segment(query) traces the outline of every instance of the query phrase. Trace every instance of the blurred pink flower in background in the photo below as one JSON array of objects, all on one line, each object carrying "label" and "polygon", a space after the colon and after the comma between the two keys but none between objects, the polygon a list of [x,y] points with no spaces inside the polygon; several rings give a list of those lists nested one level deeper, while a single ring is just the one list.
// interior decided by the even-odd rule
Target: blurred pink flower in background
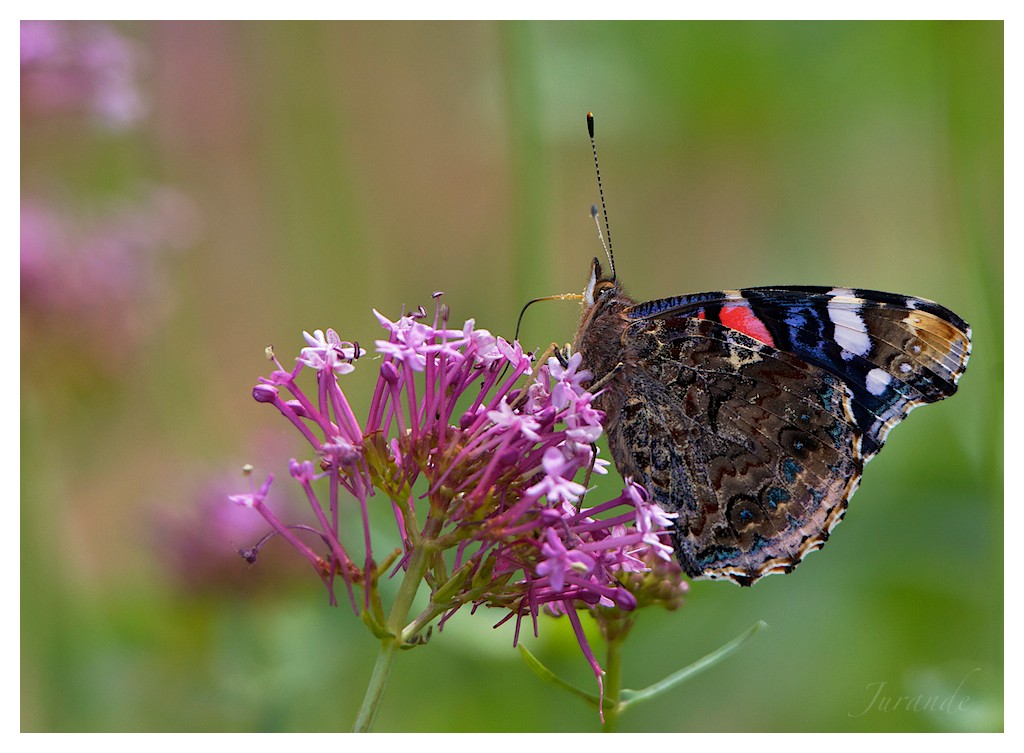
[{"label": "blurred pink flower in background", "polygon": [[[264,540],[273,530],[264,519],[241,507],[224,503],[225,498],[237,489],[237,470],[220,474],[192,470],[179,488],[163,492],[182,496],[152,499],[149,534],[160,561],[162,578],[179,591],[192,596],[221,596],[237,593],[250,593],[265,587],[279,589],[283,583],[303,579],[308,575],[302,561],[290,556],[285,547],[272,547],[260,556],[273,562],[273,566],[254,570],[238,554],[245,556],[248,548]],[[285,449],[280,437],[268,434],[258,440],[257,457],[269,457]],[[295,501],[286,496],[280,500],[285,509],[291,510]]]},{"label": "blurred pink flower in background", "polygon": [[48,115],[71,112],[87,112],[98,124],[113,130],[123,130],[138,122],[145,113],[144,101],[138,85],[141,57],[134,44],[107,25],[95,22],[21,21],[21,102],[23,115]]},{"label": "blurred pink flower in background", "polygon": [[[21,210],[21,311],[25,341],[58,333],[81,356],[99,365],[107,361],[116,369],[168,314],[172,305],[171,289],[165,277],[168,257],[196,243],[200,225],[198,209],[180,191],[151,184],[141,176],[128,177],[115,188],[114,198],[96,199],[99,187],[84,192],[63,176],[61,160],[87,158],[97,145],[93,131],[97,129],[120,136],[141,123],[146,107],[139,75],[145,60],[139,48],[110,25],[98,22],[21,21],[21,103],[23,148],[28,155],[50,155],[50,161],[23,160]],[[52,121],[60,122],[58,131],[45,127]],[[105,198],[111,190],[101,187]]]},{"label": "blurred pink flower in background", "polygon": [[102,212],[87,214],[41,200],[22,197],[21,209],[21,299],[23,323],[41,329],[62,328],[65,334],[105,356],[116,354],[141,339],[166,316],[171,304],[163,273],[168,253],[181,251],[193,243],[198,235],[198,214],[189,200],[172,188],[152,188],[132,202],[122,202]]},{"label": "blurred pink flower in background", "polygon": [[[222,501],[231,488],[232,477],[210,478],[204,483],[198,483],[189,498],[162,501],[156,505],[151,534],[161,562],[163,578],[184,591],[195,594],[209,594],[240,590],[251,590],[270,579],[254,576],[247,565],[239,559],[239,550],[264,536],[270,529],[262,520],[235,506],[224,505]],[[289,564],[284,556],[280,566],[287,568]]]}]

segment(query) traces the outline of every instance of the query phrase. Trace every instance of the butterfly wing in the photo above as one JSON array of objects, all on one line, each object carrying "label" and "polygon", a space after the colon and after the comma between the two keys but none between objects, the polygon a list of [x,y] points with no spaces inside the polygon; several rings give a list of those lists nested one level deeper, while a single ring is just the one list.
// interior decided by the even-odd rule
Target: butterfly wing
[{"label": "butterfly wing", "polygon": [[807,553],[823,546],[857,486],[864,463],[879,451],[889,430],[915,406],[952,395],[970,352],[970,330],[958,317],[932,302],[870,291],[817,288],[759,288],[674,298],[634,305],[625,311],[623,390],[607,403],[609,444],[621,473],[638,478],[661,505],[678,512],[676,547],[681,566],[691,577],[728,578],[747,586],[766,574],[791,571]]}]

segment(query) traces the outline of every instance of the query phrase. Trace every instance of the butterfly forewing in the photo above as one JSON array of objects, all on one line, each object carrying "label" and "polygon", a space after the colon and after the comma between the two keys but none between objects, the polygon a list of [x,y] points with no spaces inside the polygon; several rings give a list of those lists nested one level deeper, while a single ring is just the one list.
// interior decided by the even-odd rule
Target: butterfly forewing
[{"label": "butterfly forewing", "polygon": [[889,430],[915,407],[953,395],[970,353],[970,329],[961,318],[935,302],[871,290],[816,287],[766,287],[685,296],[635,305],[627,313],[631,318],[694,317],[716,320],[786,352],[790,352],[840,377],[853,392],[855,414],[863,436],[862,455],[869,460],[881,447]]}]

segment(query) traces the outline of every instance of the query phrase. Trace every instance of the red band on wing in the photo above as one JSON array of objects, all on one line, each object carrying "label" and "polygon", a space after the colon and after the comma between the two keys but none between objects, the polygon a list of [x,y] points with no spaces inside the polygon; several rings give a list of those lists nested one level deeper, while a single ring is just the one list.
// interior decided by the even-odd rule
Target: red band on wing
[{"label": "red band on wing", "polygon": [[723,306],[720,315],[721,323],[750,337],[770,346],[774,347],[773,339],[763,323],[752,311],[749,307],[738,305],[736,306]]}]

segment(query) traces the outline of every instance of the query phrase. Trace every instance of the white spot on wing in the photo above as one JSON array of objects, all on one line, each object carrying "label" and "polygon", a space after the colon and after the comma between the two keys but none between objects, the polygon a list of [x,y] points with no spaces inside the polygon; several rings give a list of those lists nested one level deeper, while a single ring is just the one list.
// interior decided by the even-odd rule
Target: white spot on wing
[{"label": "white spot on wing", "polygon": [[[855,355],[864,356],[870,351],[871,345],[863,318],[856,310],[849,308],[850,300],[841,301],[833,300],[827,304],[828,315],[835,327],[835,341],[843,350]],[[829,291],[829,295],[835,297],[852,297],[852,289],[835,288]]]},{"label": "white spot on wing", "polygon": [[869,393],[877,396],[882,394],[892,379],[891,375],[887,372],[879,368],[875,368],[868,372],[866,379],[866,387]]}]

